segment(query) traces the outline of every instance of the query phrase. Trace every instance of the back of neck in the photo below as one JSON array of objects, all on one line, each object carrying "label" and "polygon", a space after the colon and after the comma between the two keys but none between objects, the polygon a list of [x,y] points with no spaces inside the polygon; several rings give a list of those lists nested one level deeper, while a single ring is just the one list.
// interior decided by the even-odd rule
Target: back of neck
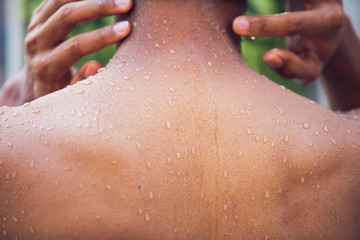
[{"label": "back of neck", "polygon": [[159,0],[155,1],[145,0],[135,1],[134,9],[130,15],[125,17],[131,21],[133,26],[131,35],[121,44],[115,56],[125,61],[146,60],[152,61],[156,58],[168,59],[183,58],[187,57],[200,61],[215,59],[234,57],[241,60],[239,39],[233,34],[231,28],[233,19],[240,14],[240,9],[245,10],[245,4],[237,0]]}]

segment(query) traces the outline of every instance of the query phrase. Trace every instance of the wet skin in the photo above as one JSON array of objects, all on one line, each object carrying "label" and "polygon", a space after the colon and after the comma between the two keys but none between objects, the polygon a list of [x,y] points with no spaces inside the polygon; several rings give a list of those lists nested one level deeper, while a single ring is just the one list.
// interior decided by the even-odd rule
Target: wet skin
[{"label": "wet skin", "polygon": [[[255,72],[247,66],[238,54],[226,27],[238,13],[233,3],[200,5],[195,2],[159,1],[145,1],[138,4],[133,14],[134,29],[130,38],[122,44],[114,58],[103,71],[91,78],[17,108],[0,108],[0,214],[2,223],[1,236],[5,239],[120,239],[350,239],[359,239],[359,177],[360,127],[357,115],[339,115],[287,90]],[[225,11],[230,14],[221,17]]]}]

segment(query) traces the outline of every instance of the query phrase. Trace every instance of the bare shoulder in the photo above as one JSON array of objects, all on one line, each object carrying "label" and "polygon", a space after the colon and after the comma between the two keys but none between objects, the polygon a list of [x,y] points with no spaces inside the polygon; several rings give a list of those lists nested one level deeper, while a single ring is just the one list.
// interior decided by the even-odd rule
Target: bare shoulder
[{"label": "bare shoulder", "polygon": [[[117,211],[121,211],[121,207],[126,205],[121,200],[121,190],[113,190],[115,179],[111,180],[106,178],[122,167],[118,153],[110,144],[101,144],[109,140],[107,134],[112,130],[110,125],[105,126],[101,117],[101,109],[93,105],[89,106],[81,99],[82,92],[77,88],[71,88],[42,98],[17,108],[0,108],[0,177],[5,180],[0,182],[0,215],[6,220],[1,234],[6,237],[13,238],[28,238],[75,239],[79,236],[98,239],[107,232],[117,235],[126,225],[116,226],[114,219],[122,214],[109,211],[110,206],[120,206]],[[112,165],[119,164],[117,170],[113,167],[109,170]],[[107,221],[111,219],[114,220],[110,226]],[[94,161],[100,159],[104,162]],[[74,103],[76,96],[79,96]]]},{"label": "bare shoulder", "polygon": [[[223,206],[233,211],[224,214],[235,224],[248,224],[250,232],[257,232],[259,237],[280,238],[298,238],[314,239],[322,237],[329,239],[337,239],[341,238],[356,239],[360,235],[357,229],[360,210],[357,205],[360,201],[359,177],[360,125],[355,113],[351,116],[338,114],[272,83],[256,84],[262,79],[250,80],[245,91],[227,89],[226,95],[219,98],[219,121],[217,138],[221,145],[219,153],[219,185],[225,190],[219,209]],[[280,232],[275,226],[284,226]],[[232,227],[229,231],[236,231],[236,227]],[[241,212],[248,212],[244,217]],[[227,225],[225,220],[223,226]]]},{"label": "bare shoulder", "polygon": [[[1,182],[0,211],[7,220],[5,232],[8,237],[30,238],[73,239],[83,238],[92,239],[100,239],[106,236],[110,239],[116,239],[120,236],[143,239],[145,235],[151,239],[155,239],[160,235],[174,234],[174,230],[179,222],[186,216],[193,216],[180,230],[185,233],[187,229],[197,235],[202,235],[197,230],[205,210],[196,203],[201,197],[200,184],[193,193],[189,191],[191,182],[198,178],[203,169],[199,163],[192,161],[195,156],[199,156],[201,147],[194,146],[192,142],[179,141],[187,134],[179,134],[178,127],[182,120],[177,117],[160,118],[160,114],[167,115],[167,111],[162,109],[152,109],[153,99],[142,92],[133,93],[125,86],[108,85],[114,88],[106,94],[98,89],[102,84],[96,86],[85,81],[74,86],[42,98],[18,108],[4,109],[0,129],[2,138],[0,176],[7,178],[6,182]],[[206,135],[202,134],[199,138],[206,141]],[[193,206],[197,211],[190,210],[188,206]],[[167,222],[169,218],[178,220]],[[155,227],[162,229],[154,232]],[[177,207],[173,209],[176,201]]]}]

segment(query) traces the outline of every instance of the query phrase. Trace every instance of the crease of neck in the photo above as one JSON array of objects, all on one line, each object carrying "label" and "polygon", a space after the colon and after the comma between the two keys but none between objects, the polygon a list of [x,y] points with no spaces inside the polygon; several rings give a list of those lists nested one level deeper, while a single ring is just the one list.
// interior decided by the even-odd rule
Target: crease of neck
[{"label": "crease of neck", "polygon": [[124,56],[140,57],[147,53],[162,54],[166,53],[171,55],[180,54],[184,55],[197,54],[203,55],[210,52],[215,49],[219,52],[239,55],[240,47],[239,37],[235,36],[231,28],[233,19],[238,16],[245,10],[244,1],[234,0],[139,0],[134,2],[134,8],[130,14],[121,16],[118,20],[128,19],[132,25],[132,31],[130,36],[121,43],[115,57],[119,57],[124,58]]}]

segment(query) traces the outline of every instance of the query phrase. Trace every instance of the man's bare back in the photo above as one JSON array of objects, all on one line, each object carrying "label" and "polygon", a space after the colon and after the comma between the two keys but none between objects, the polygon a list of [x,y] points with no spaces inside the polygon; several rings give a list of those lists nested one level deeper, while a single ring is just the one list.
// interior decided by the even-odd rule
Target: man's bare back
[{"label": "man's bare back", "polygon": [[[106,68],[94,77],[20,107],[0,110],[0,175],[4,180],[0,184],[0,213],[3,218],[3,236],[11,238],[65,239],[159,239],[257,239],[357,239],[359,235],[358,225],[359,179],[357,158],[360,149],[360,128],[357,118],[346,119],[275,84],[248,68],[233,47],[229,38],[223,31],[227,18],[212,24],[210,12],[203,19],[194,15],[202,6],[197,9],[189,1],[183,4],[145,1],[137,6],[136,15],[145,7],[149,13],[166,8],[168,13],[159,14],[155,20],[139,19],[130,40],[122,45],[118,52],[127,57],[116,56]],[[229,20],[237,15],[232,3],[223,3],[222,7],[229,12]],[[180,25],[179,16],[193,20]],[[188,36],[179,36],[179,32],[193,32]]]}]

